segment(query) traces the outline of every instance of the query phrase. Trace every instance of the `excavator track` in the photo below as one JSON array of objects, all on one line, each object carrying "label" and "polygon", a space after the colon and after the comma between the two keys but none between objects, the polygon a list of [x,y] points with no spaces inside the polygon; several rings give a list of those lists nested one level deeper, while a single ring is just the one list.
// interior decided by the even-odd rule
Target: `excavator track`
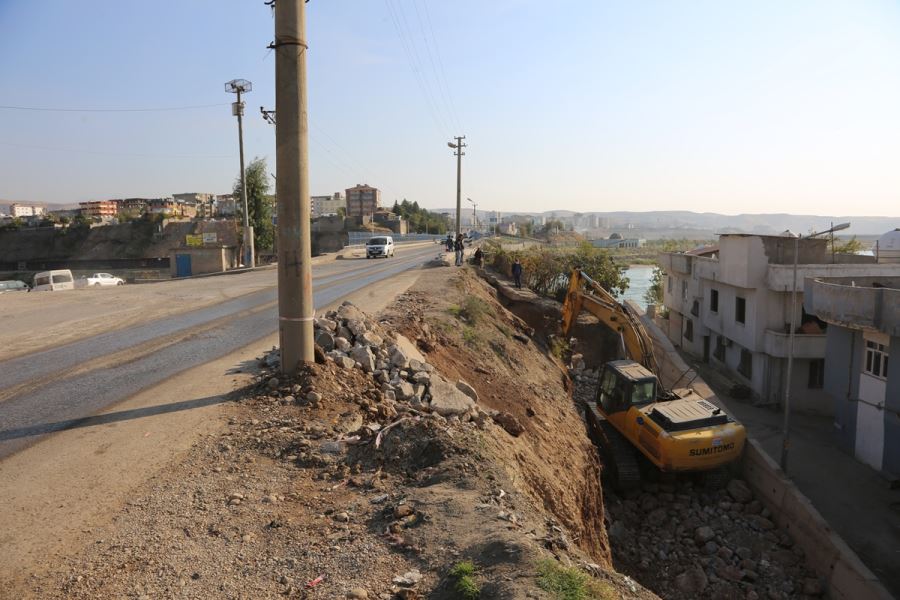
[{"label": "excavator track", "polygon": [[608,421],[604,420],[600,423],[606,437],[601,452],[612,463],[615,487],[621,491],[627,491],[639,488],[641,483],[641,478],[639,460],[634,448],[627,439],[618,432]]}]

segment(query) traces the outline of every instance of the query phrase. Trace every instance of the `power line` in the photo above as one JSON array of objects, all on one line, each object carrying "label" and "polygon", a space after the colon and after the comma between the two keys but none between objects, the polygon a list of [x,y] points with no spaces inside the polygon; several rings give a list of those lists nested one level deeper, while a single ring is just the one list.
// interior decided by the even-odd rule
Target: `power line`
[{"label": "power line", "polygon": [[452,94],[450,94],[450,87],[447,81],[444,65],[435,33],[433,27],[427,0],[423,0],[423,6],[432,40],[438,60],[441,76],[448,93],[448,97],[453,115],[461,131],[462,129],[460,120],[453,101]]},{"label": "power line", "polygon": [[170,107],[142,108],[61,108],[0,105],[0,109],[7,110],[29,111],[40,112],[79,112],[102,113],[139,112],[167,112],[174,111],[193,110],[217,107],[229,106],[231,104],[225,103],[215,103],[217,104],[194,105]]},{"label": "power line", "polygon": [[232,158],[232,155],[209,155],[187,154],[155,154],[139,153],[96,151],[87,149],[69,148],[63,148],[5,142],[0,142],[2,146],[31,149],[79,154],[86,154],[135,158],[154,158],[173,159],[196,158]]},{"label": "power line", "polygon": [[421,74],[413,57],[413,53],[408,46],[406,36],[401,26],[400,19],[395,13],[391,0],[385,0],[391,16],[392,21],[407,57],[416,82],[425,97],[427,107],[437,127],[439,134],[447,136],[447,130],[446,126],[442,121],[437,110],[429,88]]},{"label": "power line", "polygon": [[[413,0],[413,4],[422,34],[423,41],[430,61],[435,74],[438,90],[442,95],[450,121],[461,132],[462,127],[455,110],[453,103],[449,85],[447,83],[445,74],[436,39],[429,14],[427,1],[423,0],[423,9],[426,14],[426,18],[431,36],[431,44],[429,44],[425,28],[418,5],[418,0]],[[435,63],[434,55],[437,55],[440,66],[440,71]],[[434,46],[434,54],[431,50],[431,46]]]}]

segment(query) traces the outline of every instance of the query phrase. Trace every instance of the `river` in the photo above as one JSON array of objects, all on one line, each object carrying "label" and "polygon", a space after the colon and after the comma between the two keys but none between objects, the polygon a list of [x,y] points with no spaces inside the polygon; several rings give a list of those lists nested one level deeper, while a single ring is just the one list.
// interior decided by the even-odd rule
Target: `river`
[{"label": "river", "polygon": [[625,272],[630,281],[629,286],[625,293],[619,298],[622,300],[631,300],[635,302],[643,308],[646,308],[646,302],[644,296],[651,284],[652,273],[655,267],[652,265],[630,265]]}]

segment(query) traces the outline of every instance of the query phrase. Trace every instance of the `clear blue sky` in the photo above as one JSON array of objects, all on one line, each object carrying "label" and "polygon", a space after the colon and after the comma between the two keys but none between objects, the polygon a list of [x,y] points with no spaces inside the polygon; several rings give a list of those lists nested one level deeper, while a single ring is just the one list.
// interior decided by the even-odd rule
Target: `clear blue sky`
[{"label": "clear blue sky", "polygon": [[[445,142],[459,131],[469,139],[463,177],[464,193],[484,207],[505,210],[687,210],[725,212],[779,212],[900,216],[900,9],[895,1],[699,1],[375,0],[312,0],[308,6],[312,191],[322,195],[365,181],[383,189],[386,202],[405,197],[429,207],[448,207],[455,201],[455,160]],[[185,111],[134,113],[0,111],[0,199],[70,203],[93,198],[164,195],[189,191],[227,192],[237,172],[236,126],[222,84],[235,76],[252,80],[245,126],[247,156],[267,157],[274,172],[274,130],[259,117],[258,106],[274,107],[274,56],[265,48],[273,36],[273,20],[262,0],[61,1],[0,0],[0,105],[60,108],[143,108],[219,104],[223,106]]]}]

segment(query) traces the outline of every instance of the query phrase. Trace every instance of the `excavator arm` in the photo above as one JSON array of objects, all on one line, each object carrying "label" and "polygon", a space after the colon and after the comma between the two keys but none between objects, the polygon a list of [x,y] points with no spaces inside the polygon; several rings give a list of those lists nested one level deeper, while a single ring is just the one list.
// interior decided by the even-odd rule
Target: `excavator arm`
[{"label": "excavator arm", "polygon": [[562,311],[562,333],[568,336],[581,310],[585,310],[597,317],[603,323],[621,336],[627,358],[638,362],[659,377],[657,365],[653,352],[651,340],[636,314],[625,305],[619,302],[599,284],[579,269],[574,269],[569,277],[569,285]]}]

